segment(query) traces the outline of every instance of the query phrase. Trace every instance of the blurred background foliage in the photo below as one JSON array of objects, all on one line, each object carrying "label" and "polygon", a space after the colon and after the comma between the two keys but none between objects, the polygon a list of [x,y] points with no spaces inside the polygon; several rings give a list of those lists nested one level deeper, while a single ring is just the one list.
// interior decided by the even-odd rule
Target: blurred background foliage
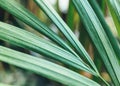
[{"label": "blurred background foliage", "polygon": [[[48,1],[56,10],[59,14],[72,30],[83,45],[87,51],[94,61],[98,69],[103,77],[107,82],[111,83],[111,81],[108,74],[107,74],[106,70],[102,61],[99,57],[99,55],[95,48],[94,48],[87,32],[86,31],[82,21],[75,9],[71,1],[67,0],[48,0]],[[31,72],[18,68],[11,65],[5,64],[7,63],[0,62],[0,82],[8,84],[12,84],[18,86],[62,86],[62,84],[49,80],[41,76],[35,74]],[[49,19],[39,7],[35,4],[33,0],[15,0],[17,1],[23,5],[32,12],[41,20],[46,24],[54,31],[60,35],[65,41],[65,39],[61,33],[55,28],[57,28]],[[18,27],[20,27],[29,31],[45,38],[45,37],[25,24],[17,19],[7,12],[0,8],[0,21],[6,22]],[[116,30],[115,26],[112,19],[106,3],[105,4],[105,0],[97,0],[98,3],[101,9],[108,24],[111,28],[111,30],[116,38],[117,39],[119,40],[118,34]],[[6,42],[2,41],[0,41],[0,45],[3,45],[19,51],[40,57],[40,55],[32,51],[29,51],[25,49],[18,47],[16,47]],[[85,72],[81,71],[78,72],[90,78],[92,78],[96,81],[97,81],[101,82],[91,75]],[[64,64],[58,63],[62,65]],[[51,60],[50,58],[49,60]]]}]

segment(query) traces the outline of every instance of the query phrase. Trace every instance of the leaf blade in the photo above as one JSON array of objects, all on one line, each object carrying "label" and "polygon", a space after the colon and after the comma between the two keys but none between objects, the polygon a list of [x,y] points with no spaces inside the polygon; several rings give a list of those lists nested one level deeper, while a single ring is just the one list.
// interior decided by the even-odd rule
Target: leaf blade
[{"label": "leaf blade", "polygon": [[101,11],[100,8],[97,3],[96,0],[91,0],[89,1],[91,5],[99,19],[103,27],[103,28],[105,31],[111,43],[114,50],[117,55],[118,59],[120,59],[120,49],[118,43],[118,42],[110,30],[110,28],[107,24],[104,18],[104,16]]},{"label": "leaf blade", "polygon": [[37,36],[29,32],[18,28],[11,25],[0,22],[0,39],[4,40],[13,44],[17,46],[18,46],[29,49],[42,54],[43,55],[48,56],[52,58],[62,62],[66,64],[76,68],[77,69],[81,69],[89,72],[97,76],[97,74],[86,64],[81,60],[83,59],[78,58],[74,55],[63,49],[59,47],[54,44],[53,44],[48,41],[44,40],[44,39]]},{"label": "leaf blade", "polygon": [[29,11],[21,5],[18,3],[14,1],[16,0],[10,0],[12,1],[6,0],[0,0],[0,7],[1,7],[6,10],[8,10],[6,11],[10,13],[25,23],[30,26],[34,29],[43,34],[53,41],[60,46],[69,51],[78,57],[79,57],[65,42],[54,32],[49,28],[42,22],[34,15]]},{"label": "leaf blade", "polygon": [[38,74],[48,78],[64,84],[67,85],[77,86],[82,85],[87,86],[87,85],[91,86],[95,85],[96,86],[100,86],[100,85],[93,81],[89,79],[84,77],[84,76],[78,74],[70,70],[58,65],[48,61],[44,60],[40,58],[38,58],[16,51],[0,46],[0,60],[11,64],[25,69],[30,70]]},{"label": "leaf blade", "polygon": [[53,22],[64,35],[71,44],[76,50],[76,51],[81,57],[86,58],[86,59],[90,64],[92,67],[98,74],[99,76],[99,74],[96,67],[88,54],[82,45],[76,37],[75,35],[71,30],[62,19],[58,14],[52,7],[49,3],[48,4],[46,0],[34,0],[39,7],[41,7],[41,8],[46,14]]},{"label": "leaf blade", "polygon": [[104,63],[113,81],[116,86],[120,84],[120,74],[117,72],[120,71],[120,67],[115,53],[107,36],[103,29],[103,27],[102,27],[100,22],[95,14],[87,0],[72,0],[75,6],[78,11],[79,15],[81,16],[86,27],[86,29],[91,37],[92,40],[94,44],[101,56],[103,61],[104,61]]}]

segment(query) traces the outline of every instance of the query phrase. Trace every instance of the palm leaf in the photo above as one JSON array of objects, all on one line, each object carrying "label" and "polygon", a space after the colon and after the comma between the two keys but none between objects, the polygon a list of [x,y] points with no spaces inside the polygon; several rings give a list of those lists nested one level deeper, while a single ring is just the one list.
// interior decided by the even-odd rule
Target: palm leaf
[{"label": "palm leaf", "polygon": [[97,73],[98,72],[97,69],[92,60],[84,48],[75,35],[71,30],[62,19],[58,14],[52,7],[49,3],[48,4],[46,0],[35,0],[35,1],[38,5],[39,6],[40,6],[42,10],[46,13],[53,22],[64,35],[71,44],[76,50],[77,53],[78,51],[78,54],[82,57],[87,59],[87,60],[94,69]]},{"label": "palm leaf", "polygon": [[76,68],[77,69],[81,69],[86,71],[92,74],[97,76],[97,74],[89,67],[82,61],[83,60],[79,58],[65,50],[55,45],[54,44],[47,41],[31,33],[26,31],[10,25],[0,22],[0,39],[2,39],[15,45],[18,46],[25,48],[30,49],[34,51],[42,54],[43,55],[48,56],[52,58],[62,62],[66,64]]},{"label": "palm leaf", "polygon": [[120,58],[120,49],[118,43],[118,42],[112,33],[109,26],[107,24],[104,18],[104,16],[100,9],[100,8],[97,3],[96,0],[89,0],[89,1],[91,5],[94,10],[94,11],[98,17],[103,27],[103,28],[105,31],[107,35],[114,50],[118,58],[119,60]]},{"label": "palm leaf", "polygon": [[120,72],[120,67],[115,53],[107,36],[101,24],[93,10],[87,0],[72,0],[75,6],[78,11],[78,12],[82,19],[86,27],[86,29],[88,32],[93,42],[102,58],[103,61],[112,79],[115,85],[118,86],[120,85],[120,75],[119,70]]},{"label": "palm leaf", "polygon": [[41,58],[37,58],[26,54],[22,53],[6,48],[2,46],[0,46],[0,60],[4,62],[6,62],[19,67],[32,71],[38,74],[48,78],[64,84],[66,85],[73,86],[81,86],[79,85],[86,86],[94,86],[92,85],[96,86],[100,86],[100,85],[93,81],[81,75],[70,70],[58,65],[42,59]]},{"label": "palm leaf", "polygon": [[0,7],[1,7],[6,10],[8,10],[6,11],[10,13],[28,25],[31,26],[31,27],[39,32],[40,32],[52,40],[60,46],[69,51],[77,56],[77,55],[64,41],[54,32],[49,28],[42,22],[33,14],[25,8],[18,3],[14,1],[16,0],[0,0]]}]

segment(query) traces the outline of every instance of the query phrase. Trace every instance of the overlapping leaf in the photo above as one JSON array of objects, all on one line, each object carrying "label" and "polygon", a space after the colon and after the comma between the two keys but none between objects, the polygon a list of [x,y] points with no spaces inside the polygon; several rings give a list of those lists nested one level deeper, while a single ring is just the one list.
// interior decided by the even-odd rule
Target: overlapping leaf
[{"label": "overlapping leaf", "polygon": [[120,49],[118,43],[118,42],[115,38],[111,31],[110,30],[110,29],[106,22],[105,21],[104,16],[101,10],[100,9],[100,8],[97,3],[96,0],[89,0],[89,1],[91,5],[94,10],[94,11],[99,19],[103,27],[103,28],[105,31],[107,35],[114,50],[117,55],[117,56],[120,60]]},{"label": "overlapping leaf", "polygon": [[116,86],[119,86],[120,84],[120,75],[119,70],[120,72],[120,67],[115,53],[107,36],[101,24],[93,10],[87,0],[72,0],[76,8],[84,23],[86,27],[86,29],[88,32],[93,42],[102,58],[103,61],[111,77],[111,78]]},{"label": "overlapping leaf", "polygon": [[58,65],[42,59],[41,58],[37,58],[26,54],[22,53],[6,48],[2,46],[0,46],[0,61],[6,62],[19,67],[32,71],[43,76],[56,81],[62,83],[66,85],[73,86],[89,86],[87,85],[92,86],[100,86],[100,85],[93,81],[81,75],[70,70]]},{"label": "overlapping leaf", "polygon": [[2,39],[11,43],[17,46],[19,46],[25,48],[30,49],[34,51],[42,54],[43,55],[48,56],[59,61],[63,62],[65,64],[75,67],[75,68],[84,70],[94,75],[97,75],[94,71],[85,64],[80,58],[76,58],[75,55],[74,55],[63,49],[59,47],[54,44],[47,41],[31,33],[16,27],[0,22],[0,39]]},{"label": "overlapping leaf", "polygon": [[96,1],[97,0],[91,0],[89,1],[94,10],[100,21],[109,39],[112,45],[114,50],[116,53],[118,57],[119,59],[120,57],[120,49],[118,45],[118,42],[115,38],[110,30],[110,29],[106,22],[105,21],[104,17]]},{"label": "overlapping leaf", "polygon": [[49,2],[48,4],[46,0],[35,0],[35,1],[38,5],[39,6],[40,6],[42,10],[46,13],[46,15],[50,16],[49,17],[55,24],[58,28],[64,35],[71,44],[76,50],[76,53],[77,51],[79,55],[87,59],[87,60],[94,69],[97,73],[98,72],[97,69],[94,64],[90,57],[82,45],[74,34],[71,30],[62,19],[58,14],[52,7],[53,6],[50,6]]},{"label": "overlapping leaf", "polygon": [[[74,54],[78,57],[76,53],[62,40],[53,32],[41,22],[40,21],[39,19],[35,17],[32,13],[27,10],[13,0],[9,1],[10,0],[0,0],[0,6],[15,16],[21,20],[35,29],[41,32],[54,41],[60,45]],[[66,34],[66,35],[73,45],[81,55],[82,57],[86,57],[92,66],[95,70],[97,72],[98,72],[94,64],[87,53],[83,47],[79,42],[78,40],[72,32],[73,31],[69,30],[69,27],[63,22],[59,16],[60,21],[59,19],[58,22],[59,28],[63,29],[63,33]],[[45,7],[44,4],[43,2],[43,7]],[[53,19],[55,18],[57,17],[53,17]],[[47,13],[50,14],[51,16],[51,13]],[[65,31],[68,30],[67,32]],[[62,22],[61,24],[61,20]],[[52,14],[53,16],[53,13]]]},{"label": "overlapping leaf", "polygon": [[40,32],[52,40],[65,49],[69,51],[77,56],[77,55],[64,41],[55,33],[42,22],[34,15],[29,11],[21,5],[18,3],[14,1],[16,0],[0,0],[0,7],[1,7],[6,10],[8,11],[6,12],[9,12],[16,17],[25,23],[30,26],[34,29]]}]

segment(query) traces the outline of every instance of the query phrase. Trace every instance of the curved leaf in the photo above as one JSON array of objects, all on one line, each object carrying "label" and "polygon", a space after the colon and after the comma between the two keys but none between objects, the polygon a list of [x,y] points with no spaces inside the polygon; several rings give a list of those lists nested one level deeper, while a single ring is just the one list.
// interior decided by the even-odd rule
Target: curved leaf
[{"label": "curved leaf", "polygon": [[103,15],[101,10],[96,1],[97,0],[89,0],[89,1],[91,5],[94,10],[94,11],[98,17],[103,27],[103,28],[105,31],[107,35],[114,50],[117,55],[118,59],[120,59],[120,50],[118,41],[116,39],[112,33],[109,26],[107,24],[104,18],[104,15]]},{"label": "curved leaf", "polygon": [[38,6],[42,7],[40,8],[44,10],[43,11],[47,14],[46,15],[50,16],[49,17],[53,22],[54,23],[55,23],[58,28],[64,35],[71,44],[76,50],[77,53],[78,51],[78,54],[82,57],[86,58],[87,60],[94,69],[98,74],[99,76],[99,74],[96,67],[93,62],[92,60],[84,48],[75,35],[71,30],[62,19],[58,14],[52,7],[50,4],[48,4],[46,0],[34,0],[38,5]]},{"label": "curved leaf", "polygon": [[30,26],[34,29],[40,32],[52,40],[59,45],[65,49],[69,51],[78,57],[76,53],[61,39],[58,35],[49,28],[42,22],[33,14],[29,11],[23,7],[23,6],[16,2],[14,1],[16,0],[0,0],[0,7],[1,7],[6,10],[8,10],[6,11],[10,13],[25,23]]},{"label": "curved leaf", "polygon": [[78,11],[78,12],[82,19],[86,27],[86,29],[88,32],[93,42],[99,53],[100,54],[103,61],[111,77],[111,78],[116,86],[119,86],[120,84],[120,75],[119,70],[120,72],[120,67],[115,53],[107,36],[101,24],[93,10],[88,2],[88,0],[72,0],[75,6]]},{"label": "curved leaf", "polygon": [[52,58],[62,62],[73,67],[75,67],[75,68],[84,70],[94,75],[98,75],[89,67],[79,58],[75,57],[76,56],[63,49],[55,45],[54,44],[47,41],[29,32],[18,28],[11,25],[10,25],[0,22],[0,39],[2,39],[15,45],[18,46],[25,48],[30,49],[34,51],[42,54],[43,55],[48,56]]},{"label": "curved leaf", "polygon": [[93,81],[81,75],[70,70],[58,65],[48,61],[44,60],[40,58],[38,58],[22,53],[16,51],[0,46],[0,60],[16,66],[32,71],[38,74],[48,78],[64,84],[66,85],[73,86],[81,86],[79,85],[86,86],[94,86],[92,85],[96,86],[100,86],[100,85]]}]

